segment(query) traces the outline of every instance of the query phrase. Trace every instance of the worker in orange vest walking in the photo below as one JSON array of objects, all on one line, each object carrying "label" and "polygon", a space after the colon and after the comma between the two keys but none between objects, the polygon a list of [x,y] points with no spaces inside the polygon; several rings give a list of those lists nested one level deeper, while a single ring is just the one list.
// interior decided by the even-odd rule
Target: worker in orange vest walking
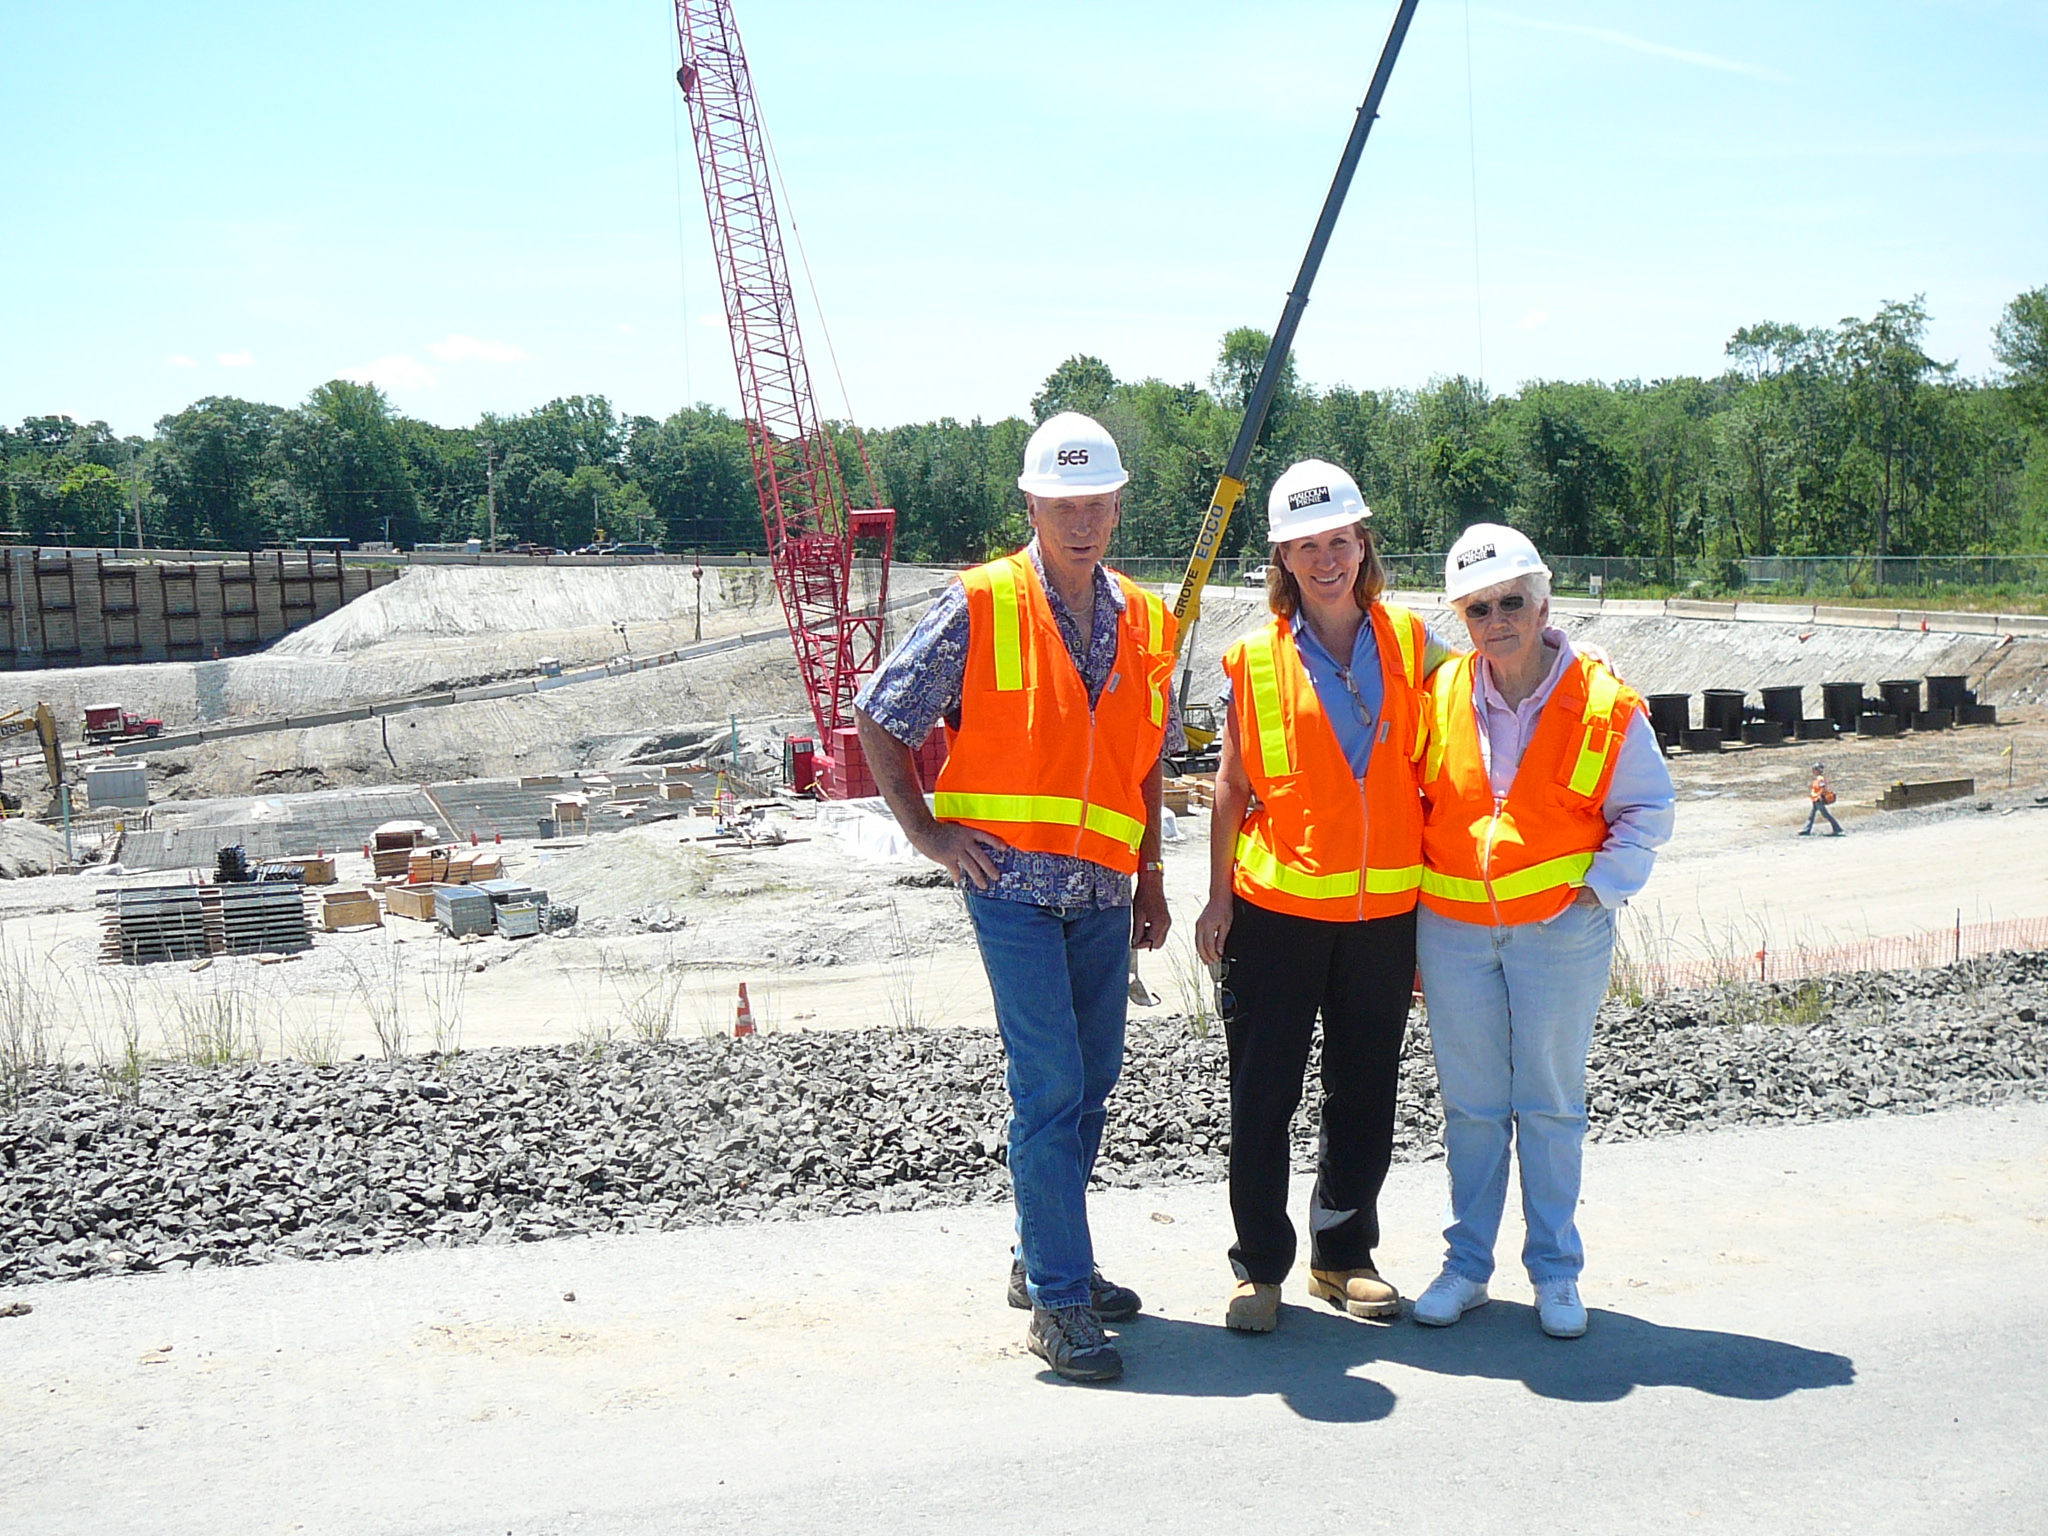
[{"label": "worker in orange vest walking", "polygon": [[1274,619],[1225,652],[1226,710],[1212,824],[1209,902],[1196,922],[1197,953],[1221,974],[1230,1068],[1229,1198],[1237,1237],[1228,1255],[1236,1281],[1224,1319],[1237,1332],[1270,1333],[1278,1323],[1282,1285],[1295,1260],[1296,1232],[1288,1217],[1291,1129],[1319,1014],[1322,1092],[1317,1180],[1310,1200],[1310,1294],[1363,1319],[1398,1315],[1401,1296],[1375,1265],[1378,1198],[1392,1157],[1399,1068],[1415,969],[1415,909],[1423,868],[1418,759],[1424,744],[1423,678],[1450,653],[1409,610],[1384,601],[1385,577],[1365,521],[1371,515],[1353,478],[1335,464],[1309,459],[1282,473],[1269,492],[1267,601]]},{"label": "worker in orange vest walking", "polygon": [[1808,822],[1799,836],[1811,835],[1816,817],[1824,817],[1832,829],[1831,835],[1841,836],[1842,828],[1829,808],[1838,799],[1825,774],[1823,763],[1814,763],[1809,788],[1810,806]]},{"label": "worker in orange vest walking", "polygon": [[[1095,1382],[1120,1377],[1123,1361],[1102,1326],[1138,1313],[1140,1297],[1105,1278],[1095,1263],[1085,1197],[1106,1120],[1106,1099],[1121,1073],[1130,950],[1162,948],[1169,927],[1160,850],[1163,754],[1183,748],[1170,688],[1176,622],[1159,597],[1102,565],[1120,514],[1125,474],[1114,439],[1092,418],[1065,411],[1046,420],[1030,438],[1020,479],[1035,536],[1025,549],[970,570],[947,590],[855,698],[855,722],[877,785],[911,844],[959,882],[992,990],[1012,1104],[1007,1157],[1018,1214],[1008,1302],[1032,1311],[1027,1346],[1063,1378]],[[954,733],[928,809],[912,752],[942,717]]]}]

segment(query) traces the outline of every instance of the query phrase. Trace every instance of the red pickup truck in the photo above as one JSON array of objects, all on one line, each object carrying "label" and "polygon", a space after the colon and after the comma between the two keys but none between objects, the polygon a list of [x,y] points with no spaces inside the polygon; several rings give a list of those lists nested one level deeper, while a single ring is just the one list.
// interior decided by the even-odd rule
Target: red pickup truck
[{"label": "red pickup truck", "polygon": [[116,703],[86,706],[84,721],[84,735],[87,741],[96,744],[118,739],[141,737],[153,738],[160,735],[163,723],[160,718],[144,717],[124,709]]}]

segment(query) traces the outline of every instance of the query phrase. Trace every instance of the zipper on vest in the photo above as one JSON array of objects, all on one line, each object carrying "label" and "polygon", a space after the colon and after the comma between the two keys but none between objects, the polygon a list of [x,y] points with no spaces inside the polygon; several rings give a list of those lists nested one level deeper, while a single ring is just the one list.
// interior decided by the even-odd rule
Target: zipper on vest
[{"label": "zipper on vest", "polygon": [[1486,888],[1495,928],[1502,926],[1500,913],[1492,879],[1491,862],[1495,840],[1504,808],[1506,796],[1495,792],[1494,797],[1494,811],[1489,823],[1482,851],[1481,876]]},{"label": "zipper on vest", "polygon": [[1357,904],[1357,919],[1363,921],[1368,892],[1369,876],[1370,809],[1366,787],[1366,776],[1361,776],[1356,781],[1360,797],[1362,830],[1359,857],[1359,886]]}]

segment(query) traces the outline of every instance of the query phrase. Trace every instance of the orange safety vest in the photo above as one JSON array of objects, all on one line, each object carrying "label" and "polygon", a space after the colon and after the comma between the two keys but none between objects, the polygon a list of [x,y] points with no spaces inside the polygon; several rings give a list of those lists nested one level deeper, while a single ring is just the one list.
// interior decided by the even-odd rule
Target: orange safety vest
[{"label": "orange safety vest", "polygon": [[1488,780],[1473,701],[1477,657],[1469,652],[1440,667],[1430,681],[1431,727],[1422,781],[1426,809],[1421,900],[1431,911],[1457,920],[1503,926],[1546,920],[1569,906],[1609,832],[1603,805],[1626,732],[1644,702],[1603,665],[1575,655],[1542,709],[1507,796],[1496,798]]},{"label": "orange safety vest", "polygon": [[1416,764],[1425,746],[1419,702],[1427,634],[1421,621],[1407,609],[1376,602],[1369,610],[1383,682],[1383,702],[1365,777],[1357,778],[1321,704],[1289,621],[1277,620],[1231,647],[1222,662],[1232,685],[1232,709],[1241,755],[1257,801],[1237,835],[1233,888],[1241,898],[1268,910],[1328,921],[1357,921],[1412,911],[1423,875],[1421,844],[1423,822]]},{"label": "orange safety vest", "polygon": [[988,831],[1018,849],[1082,857],[1128,875],[1136,872],[1147,815],[1143,788],[1163,748],[1177,623],[1160,598],[1112,571],[1125,599],[1114,666],[1095,708],[1055,621],[1046,592],[1028,554],[1019,552],[963,573],[971,630],[957,731],[935,786],[934,815]]}]

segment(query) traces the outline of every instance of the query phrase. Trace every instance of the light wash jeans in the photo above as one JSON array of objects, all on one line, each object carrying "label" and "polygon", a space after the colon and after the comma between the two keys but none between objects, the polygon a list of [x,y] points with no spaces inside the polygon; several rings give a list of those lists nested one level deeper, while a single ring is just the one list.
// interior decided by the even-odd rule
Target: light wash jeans
[{"label": "light wash jeans", "polygon": [[1128,907],[1097,909],[1046,907],[966,892],[967,909],[987,973],[1007,1059],[1007,1084],[1013,1106],[1008,1135],[1008,1158],[1018,1218],[1019,1247],[1033,1301],[1048,1308],[1090,1302],[1094,1263],[1085,1196],[1106,1119],[1105,1102],[1122,1069],[1132,914]]},{"label": "light wash jeans", "polygon": [[1550,921],[1497,928],[1449,919],[1423,908],[1418,917],[1417,949],[1445,1118],[1452,1221],[1446,1229],[1446,1268],[1474,1282],[1489,1280],[1505,1201],[1511,1138],[1518,1153],[1526,1231],[1522,1260],[1532,1282],[1579,1277],[1585,1257],[1574,1217],[1580,1194],[1582,1142],[1587,1123],[1584,1084],[1594,1016],[1607,988],[1614,937],[1614,915],[1604,906],[1569,908]]}]

